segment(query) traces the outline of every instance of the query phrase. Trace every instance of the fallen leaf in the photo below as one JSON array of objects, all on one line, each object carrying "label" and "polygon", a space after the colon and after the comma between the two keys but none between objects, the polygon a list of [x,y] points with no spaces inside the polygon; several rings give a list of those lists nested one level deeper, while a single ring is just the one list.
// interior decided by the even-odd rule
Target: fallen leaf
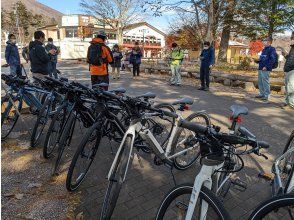
[{"label": "fallen leaf", "polygon": [[2,196],[6,197],[12,197],[16,194],[12,193],[7,193]]},{"label": "fallen leaf", "polygon": [[84,219],[83,212],[81,212],[77,214],[76,219],[77,220],[83,220]]},{"label": "fallen leaf", "polygon": [[19,200],[21,200],[23,198],[24,194],[15,194],[15,198]]},{"label": "fallen leaf", "polygon": [[37,188],[41,187],[41,184],[39,183],[30,183],[29,185],[28,183],[28,188]]}]

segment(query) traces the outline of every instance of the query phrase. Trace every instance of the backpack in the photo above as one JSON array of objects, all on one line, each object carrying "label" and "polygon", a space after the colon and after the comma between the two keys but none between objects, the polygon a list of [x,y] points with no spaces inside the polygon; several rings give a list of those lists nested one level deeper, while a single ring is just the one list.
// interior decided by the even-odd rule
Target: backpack
[{"label": "backpack", "polygon": [[88,53],[87,58],[88,63],[95,66],[101,66],[103,64],[102,51],[102,44],[97,43],[95,44],[91,44],[88,49]]},{"label": "backpack", "polygon": [[278,67],[279,65],[279,57],[277,53],[275,51],[275,61],[272,67],[272,69],[274,69]]}]

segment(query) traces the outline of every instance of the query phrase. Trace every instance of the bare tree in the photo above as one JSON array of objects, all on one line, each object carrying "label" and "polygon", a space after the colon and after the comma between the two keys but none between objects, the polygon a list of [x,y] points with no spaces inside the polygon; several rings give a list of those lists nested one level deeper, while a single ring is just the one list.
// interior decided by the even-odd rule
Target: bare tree
[{"label": "bare tree", "polygon": [[117,37],[119,45],[122,45],[123,41],[123,32],[127,26],[133,23],[142,21],[143,17],[142,9],[141,8],[142,4],[141,0],[82,0],[80,4],[82,8],[87,14],[91,15],[96,18],[98,22],[108,25],[112,28],[117,31]]}]

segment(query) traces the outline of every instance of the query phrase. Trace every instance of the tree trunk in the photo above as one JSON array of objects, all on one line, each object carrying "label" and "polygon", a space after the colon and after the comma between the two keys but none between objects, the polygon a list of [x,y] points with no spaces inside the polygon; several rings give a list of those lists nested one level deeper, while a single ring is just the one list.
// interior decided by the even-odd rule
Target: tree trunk
[{"label": "tree trunk", "polygon": [[236,0],[229,0],[228,4],[227,13],[225,14],[224,21],[224,26],[222,31],[222,35],[220,45],[218,57],[218,61],[225,62],[227,62],[227,52],[229,44],[230,35],[231,27],[233,19],[236,3]]},{"label": "tree trunk", "polygon": [[206,41],[212,42],[212,31],[213,27],[214,15],[213,10],[214,12],[214,1],[211,1],[211,4],[209,5],[208,18],[208,22],[206,36]]},{"label": "tree trunk", "polygon": [[117,36],[118,44],[120,47],[123,43],[123,31],[121,27],[118,27],[117,30]]},{"label": "tree trunk", "polygon": [[274,15],[276,14],[277,5],[277,1],[276,0],[272,0],[271,3],[271,11],[269,21],[269,25],[268,36],[271,37],[272,37],[273,33],[274,33],[275,21]]}]

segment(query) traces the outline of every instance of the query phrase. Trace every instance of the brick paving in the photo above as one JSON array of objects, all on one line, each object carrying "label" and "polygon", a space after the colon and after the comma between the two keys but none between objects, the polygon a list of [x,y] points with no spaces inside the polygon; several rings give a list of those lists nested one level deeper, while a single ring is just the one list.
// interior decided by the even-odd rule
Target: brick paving
[{"label": "brick paving", "polygon": [[[189,81],[191,80],[185,80],[187,85],[180,87],[170,87],[163,76],[143,75],[142,79],[132,80],[130,73],[121,76],[121,80],[111,81],[112,88],[116,88],[120,86],[125,87],[130,95],[134,95],[141,94],[148,91],[152,91],[158,94],[157,102],[169,102],[184,96],[199,99],[192,107],[190,111],[195,111],[204,109],[211,115],[213,124],[220,125],[224,131],[228,125],[229,107],[235,103],[246,105],[249,109],[249,115],[243,117],[245,126],[249,128],[257,137],[270,143],[271,148],[264,152],[270,157],[268,161],[262,158],[255,156],[244,156],[245,168],[237,174],[237,177],[246,182],[248,187],[245,192],[241,192],[232,187],[230,191],[224,200],[225,207],[226,207],[233,219],[246,219],[259,202],[270,196],[270,186],[268,182],[257,177],[258,173],[262,171],[270,172],[271,164],[275,157],[280,154],[288,136],[294,127],[294,111],[287,111],[277,107],[277,103],[282,102],[282,97],[277,95],[273,95],[274,103],[266,104],[258,102],[250,98],[253,94],[248,94],[239,89],[229,89],[221,87],[217,84],[213,84],[214,89],[210,92],[198,91]],[[170,169],[164,166],[156,166],[153,162],[153,156],[139,152],[140,161],[135,153],[132,165],[129,169],[126,181],[123,187],[116,207],[112,219],[154,219],[158,207],[164,196],[174,185]],[[83,212],[85,219],[99,219],[99,216],[107,183],[105,178],[110,167],[114,156],[110,151],[109,142],[103,139],[103,144],[101,144],[88,175],[78,191],[81,191],[81,203],[77,206],[76,213]],[[83,81],[89,81],[87,66],[83,65],[77,66],[65,63],[58,68],[72,79]],[[177,184],[188,182],[192,183],[199,170],[199,162],[186,171],[173,170]],[[74,141],[73,148],[77,146],[78,141]],[[114,149],[119,145],[112,143]]]}]

